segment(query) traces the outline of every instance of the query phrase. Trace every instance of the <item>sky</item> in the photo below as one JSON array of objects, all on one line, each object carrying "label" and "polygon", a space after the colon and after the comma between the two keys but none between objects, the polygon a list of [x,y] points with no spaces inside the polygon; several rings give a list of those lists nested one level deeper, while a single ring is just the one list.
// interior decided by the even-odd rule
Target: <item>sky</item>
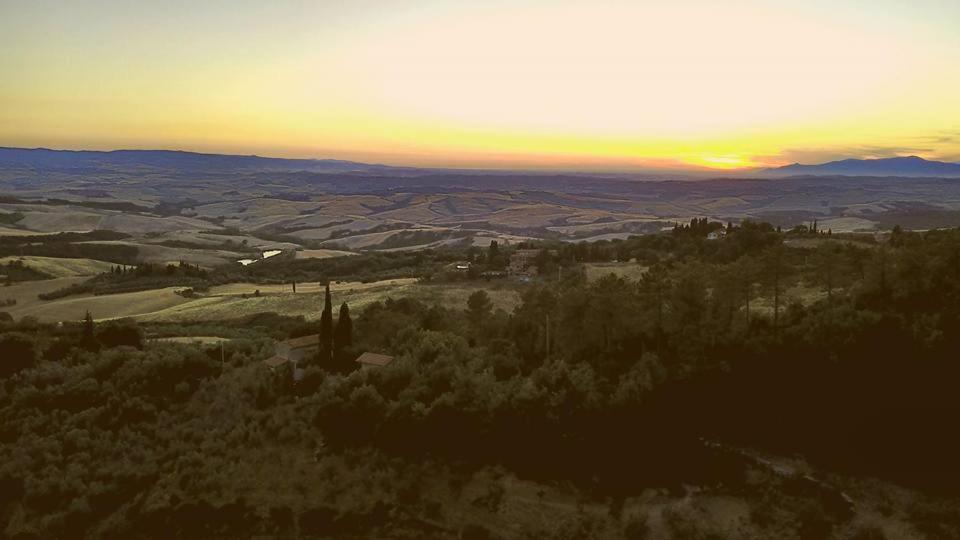
[{"label": "sky", "polygon": [[641,168],[738,168],[907,155],[960,162],[960,0],[765,0],[717,1],[407,0],[271,1],[225,0],[144,2],[93,0],[0,0],[0,146],[84,149],[156,148],[287,157],[314,157],[421,166],[558,168],[631,170]]}]

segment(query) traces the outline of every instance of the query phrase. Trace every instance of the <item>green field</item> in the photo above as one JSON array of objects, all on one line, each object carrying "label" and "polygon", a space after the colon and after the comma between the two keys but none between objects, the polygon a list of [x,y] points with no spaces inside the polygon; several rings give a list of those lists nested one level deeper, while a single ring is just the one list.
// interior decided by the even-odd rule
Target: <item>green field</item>
[{"label": "green field", "polygon": [[[20,303],[5,310],[16,318],[31,316],[45,322],[67,321],[83,319],[88,310],[97,320],[139,316],[193,301],[174,293],[182,287],[171,287],[160,289],[98,296],[88,295],[72,296],[49,301],[37,300],[34,295],[33,301]],[[60,280],[48,280],[40,283],[47,283]],[[77,278],[61,278],[65,279],[79,279]]]},{"label": "green field", "polygon": [[171,337],[158,338],[152,341],[170,343],[193,344],[199,344],[203,345],[216,344],[229,341],[231,339],[217,336],[177,336]]},{"label": "green field", "polygon": [[[323,303],[322,289],[316,284],[310,286],[298,284],[298,293],[292,293],[289,286],[238,283],[214,287],[207,296],[195,299],[138,317],[145,321],[168,322],[208,321],[234,319],[259,313],[272,312],[289,316],[303,316],[310,320],[319,318]],[[332,284],[331,289],[332,298],[335,306],[346,301],[353,310],[359,310],[372,303],[390,297],[396,298],[407,297],[455,308],[465,308],[468,296],[479,289],[487,290],[495,309],[501,308],[510,312],[519,302],[518,290],[511,286],[483,284],[478,283],[431,285],[419,283],[411,278],[365,283],[348,283]],[[255,289],[261,290],[261,297],[251,295]]]},{"label": "green field", "polygon": [[296,251],[295,257],[298,259],[308,259],[312,258],[317,259],[321,259],[345,256],[352,256],[357,254],[353,252],[330,249],[305,249]]},{"label": "green field", "polygon": [[109,271],[115,265],[109,262],[80,258],[62,258],[35,256],[27,256],[17,257],[12,256],[0,258],[0,265],[4,265],[11,261],[20,260],[26,265],[36,270],[58,278],[65,277],[90,276]]},{"label": "green field", "polygon": [[0,308],[0,311],[5,311],[13,314],[36,304],[46,303],[38,299],[37,295],[54,291],[61,288],[83,282],[88,278],[82,277],[68,277],[46,280],[22,282],[7,286],[0,287],[0,300],[16,300],[16,305]]},{"label": "green field", "polygon": [[[182,288],[176,287],[106,295],[76,295],[48,301],[41,300],[36,296],[84,281],[84,277],[63,277],[49,280],[26,282],[0,288],[0,300],[13,299],[17,304],[2,309],[18,319],[25,316],[35,317],[42,322],[51,322],[83,319],[88,309],[97,320],[132,317],[146,321],[171,322],[228,320],[265,312],[294,316],[302,315],[309,319],[318,318],[322,309],[324,288],[316,282],[298,284],[295,295],[290,284],[231,283],[214,287],[205,295],[187,299],[174,292]],[[516,284],[473,283],[432,285],[420,283],[414,278],[400,278],[367,283],[355,282],[331,283],[331,291],[335,305],[346,302],[355,310],[388,297],[408,297],[449,307],[465,307],[470,294],[481,289],[488,291],[495,309],[510,311],[519,303]],[[260,291],[260,296],[253,296],[256,290]]]}]

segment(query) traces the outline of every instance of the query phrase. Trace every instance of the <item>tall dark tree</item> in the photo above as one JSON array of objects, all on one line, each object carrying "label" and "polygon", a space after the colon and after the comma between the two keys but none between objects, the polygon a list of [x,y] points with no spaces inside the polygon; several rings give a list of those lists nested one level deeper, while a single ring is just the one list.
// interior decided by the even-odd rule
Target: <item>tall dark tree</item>
[{"label": "tall dark tree", "polygon": [[319,349],[321,362],[326,363],[332,362],[333,344],[332,304],[329,283],[327,283],[325,289],[325,297],[324,306],[320,321],[319,342]]},{"label": "tall dark tree", "polygon": [[833,242],[822,242],[811,254],[808,271],[812,282],[822,285],[827,295],[828,303],[832,304],[834,289],[848,284],[851,272],[846,265],[846,260],[843,256],[840,246]]},{"label": "tall dark tree", "polygon": [[479,325],[489,314],[492,310],[492,303],[487,292],[483,290],[478,290],[470,295],[467,302],[467,311],[470,321],[475,325]]},{"label": "tall dark tree", "polygon": [[664,335],[664,309],[666,296],[670,289],[671,285],[669,273],[663,265],[658,263],[654,265],[646,272],[642,276],[640,283],[641,294],[646,300],[648,305],[655,305],[654,319],[657,348],[658,353],[660,353]]},{"label": "tall dark tree", "polygon": [[785,290],[794,276],[795,267],[787,261],[787,252],[781,243],[770,248],[765,252],[761,261],[761,278],[764,289],[773,301],[773,318],[774,330],[777,331],[779,327],[781,308],[783,304]]},{"label": "tall dark tree", "polygon": [[89,350],[94,350],[98,348],[98,343],[95,334],[95,325],[91,314],[88,309],[84,319],[82,336],[81,341],[81,346]]},{"label": "tall dark tree", "polygon": [[5,332],[0,335],[0,357],[4,358],[0,365],[0,379],[8,377],[22,370],[33,366],[36,360],[36,350],[34,341],[28,335],[18,332]]},{"label": "tall dark tree", "polygon": [[492,240],[489,245],[488,251],[487,258],[488,263],[492,263],[499,255],[499,245],[496,240]]},{"label": "tall dark tree", "polygon": [[352,322],[348,305],[345,301],[340,308],[336,327],[334,331],[333,340],[333,346],[335,351],[339,351],[352,345]]}]

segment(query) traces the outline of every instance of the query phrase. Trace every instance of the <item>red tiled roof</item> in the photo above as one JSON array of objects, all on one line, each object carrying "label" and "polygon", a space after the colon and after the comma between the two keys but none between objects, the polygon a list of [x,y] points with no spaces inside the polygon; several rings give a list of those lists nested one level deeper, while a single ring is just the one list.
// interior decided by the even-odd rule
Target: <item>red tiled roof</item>
[{"label": "red tiled roof", "polygon": [[306,336],[289,339],[284,342],[286,344],[292,349],[315,346],[319,346],[319,334],[315,334]]},{"label": "red tiled roof", "polygon": [[274,356],[262,362],[270,368],[274,368],[284,364],[289,360],[279,356]]},{"label": "red tiled roof", "polygon": [[377,353],[365,352],[356,359],[356,362],[367,365],[384,366],[390,363],[394,360],[394,357]]}]

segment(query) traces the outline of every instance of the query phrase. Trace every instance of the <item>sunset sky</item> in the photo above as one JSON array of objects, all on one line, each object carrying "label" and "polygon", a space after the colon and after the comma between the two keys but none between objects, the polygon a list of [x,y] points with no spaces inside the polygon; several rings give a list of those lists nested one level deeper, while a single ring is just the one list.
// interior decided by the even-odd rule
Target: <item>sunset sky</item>
[{"label": "sunset sky", "polygon": [[960,162],[960,0],[944,0],[616,1],[402,1],[82,1],[0,0],[0,145],[82,149],[159,148],[290,157],[327,157],[410,165],[614,169],[646,167],[741,167],[820,162],[838,158],[910,155]]}]

